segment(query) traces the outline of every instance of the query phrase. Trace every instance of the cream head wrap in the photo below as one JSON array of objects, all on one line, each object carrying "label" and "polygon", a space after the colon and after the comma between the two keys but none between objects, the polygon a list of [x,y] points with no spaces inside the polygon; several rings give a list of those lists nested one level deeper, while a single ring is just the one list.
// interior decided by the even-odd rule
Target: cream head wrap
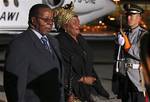
[{"label": "cream head wrap", "polygon": [[59,7],[54,9],[55,15],[55,22],[57,26],[62,27],[64,24],[69,23],[67,22],[71,19],[75,16],[76,16],[75,12],[73,12],[73,8],[74,8],[72,1],[70,4],[67,4],[63,7]]}]

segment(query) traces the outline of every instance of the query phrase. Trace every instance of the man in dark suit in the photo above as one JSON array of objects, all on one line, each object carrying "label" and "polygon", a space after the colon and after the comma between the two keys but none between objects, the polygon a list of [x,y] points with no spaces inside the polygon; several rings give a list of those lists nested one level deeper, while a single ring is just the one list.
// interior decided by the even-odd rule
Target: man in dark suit
[{"label": "man in dark suit", "polygon": [[4,86],[8,102],[64,102],[63,87],[63,70],[61,57],[60,52],[58,46],[57,40],[47,34],[51,31],[53,23],[53,13],[49,6],[42,4],[36,4],[30,9],[29,16],[29,28],[12,41],[9,47],[8,54],[7,52],[6,58],[6,62],[4,76]]}]

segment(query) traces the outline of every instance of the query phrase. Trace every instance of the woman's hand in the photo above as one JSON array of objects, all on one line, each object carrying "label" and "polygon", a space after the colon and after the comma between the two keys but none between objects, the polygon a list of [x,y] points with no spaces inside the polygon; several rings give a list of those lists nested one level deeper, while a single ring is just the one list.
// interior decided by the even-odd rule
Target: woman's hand
[{"label": "woman's hand", "polygon": [[92,85],[96,80],[96,78],[91,76],[83,76],[85,77],[81,77],[79,81],[80,82],[81,82],[85,84]]},{"label": "woman's hand", "polygon": [[67,102],[74,102],[75,96],[73,94],[69,96],[67,100]]}]

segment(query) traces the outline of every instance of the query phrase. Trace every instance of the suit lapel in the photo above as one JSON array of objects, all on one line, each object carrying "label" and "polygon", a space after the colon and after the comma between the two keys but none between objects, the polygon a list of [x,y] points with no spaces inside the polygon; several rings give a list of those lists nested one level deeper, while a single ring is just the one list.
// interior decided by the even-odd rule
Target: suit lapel
[{"label": "suit lapel", "polygon": [[[28,30],[27,34],[28,32],[35,45],[40,51],[45,51],[43,52],[51,53],[46,49],[45,49],[40,40],[36,35],[35,33],[34,35],[34,32],[32,30],[28,29],[27,32]],[[49,43],[55,53],[58,58],[60,58],[60,54],[57,50],[56,46],[55,45],[55,40],[54,42],[50,35],[46,36],[48,37]]]},{"label": "suit lapel", "polygon": [[[47,50],[47,48],[46,50],[42,44],[42,42],[40,40],[32,30],[28,29],[26,33],[27,34],[29,35],[35,46],[38,50],[36,51],[40,51],[40,54],[42,51],[42,55],[46,56],[44,57],[47,58],[48,58],[49,54],[50,56],[50,51]],[[58,59],[60,63],[60,68],[57,69],[60,71],[60,77],[59,78],[61,82],[63,78],[63,68],[61,60],[60,54],[58,50],[55,45],[56,43],[55,42],[51,37],[47,36],[49,41],[49,43],[50,43],[52,48],[55,53],[55,54]],[[49,63],[51,63],[50,61]]]},{"label": "suit lapel", "polygon": [[40,40],[32,30],[29,29],[27,30],[29,35],[33,42],[35,46],[38,50],[36,51],[39,51],[43,53],[43,55],[48,56],[50,52],[46,49],[44,47],[42,44],[42,42]]},{"label": "suit lapel", "polygon": [[59,68],[60,74],[60,79],[63,79],[63,72],[64,74],[63,69],[62,60],[61,55],[59,50],[56,46],[57,42],[56,44],[56,41],[53,41],[56,39],[53,39],[50,35],[46,36],[48,37],[49,43],[50,43],[52,48],[54,52],[52,53],[56,53],[55,54],[58,59],[60,63],[60,70]]},{"label": "suit lapel", "polygon": [[50,35],[46,36],[48,37],[49,43],[57,57],[60,59],[60,54],[58,50],[59,49],[57,49],[55,44],[56,44],[54,40],[53,41],[53,37],[52,39]]}]

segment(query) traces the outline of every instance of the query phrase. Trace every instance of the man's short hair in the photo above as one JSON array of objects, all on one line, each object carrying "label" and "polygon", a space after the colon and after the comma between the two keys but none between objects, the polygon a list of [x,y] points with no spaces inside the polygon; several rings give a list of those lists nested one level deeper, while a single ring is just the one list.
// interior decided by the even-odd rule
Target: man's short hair
[{"label": "man's short hair", "polygon": [[49,8],[50,10],[50,7],[48,5],[44,4],[37,4],[33,6],[32,6],[29,12],[28,23],[29,25],[32,24],[31,18],[34,17],[38,16],[39,12],[39,9],[44,8]]}]

